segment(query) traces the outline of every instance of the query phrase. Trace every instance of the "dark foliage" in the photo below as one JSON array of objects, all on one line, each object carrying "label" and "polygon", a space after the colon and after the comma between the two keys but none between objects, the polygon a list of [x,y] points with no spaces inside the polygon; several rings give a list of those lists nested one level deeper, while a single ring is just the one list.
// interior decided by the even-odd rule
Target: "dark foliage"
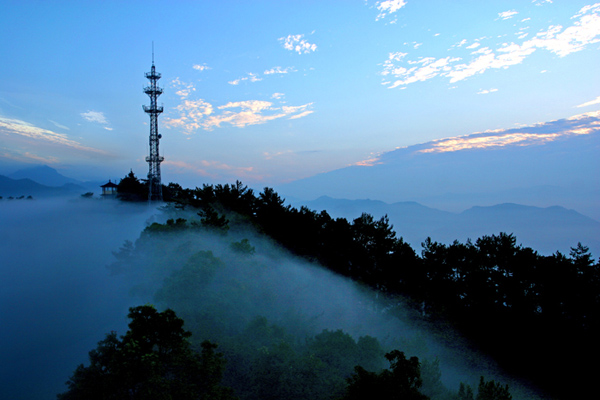
[{"label": "dark foliage", "polygon": [[117,194],[118,198],[124,201],[139,202],[148,201],[148,184],[146,180],[143,181],[137,178],[132,170],[123,179],[121,179],[117,187]]},{"label": "dark foliage", "polygon": [[117,399],[121,400],[128,399],[218,399],[222,400],[235,399],[230,390],[220,386],[224,361],[221,355],[215,353],[216,345],[206,341],[201,344],[202,350],[200,354],[193,351],[187,339],[192,335],[183,329],[183,322],[171,309],[159,313],[153,306],[141,306],[130,309],[129,317],[131,321],[127,333],[119,339],[113,331],[89,353],[90,366],[80,365],[67,383],[68,391],[57,396],[59,400],[84,399]]},{"label": "dark foliage", "polygon": [[[310,261],[315,261],[335,272],[365,284],[391,299],[390,306],[394,303],[394,296],[406,297],[428,323],[451,323],[482,349],[492,355],[505,369],[530,379],[554,396],[567,398],[577,392],[582,394],[592,389],[585,382],[593,382],[593,371],[585,366],[584,355],[593,358],[600,357],[600,347],[597,340],[600,329],[600,265],[594,261],[586,246],[579,244],[574,247],[568,257],[558,252],[550,256],[539,255],[535,250],[518,245],[514,235],[504,233],[482,237],[473,242],[445,244],[426,239],[420,256],[396,234],[387,217],[376,219],[366,213],[352,221],[330,217],[325,211],[318,213],[305,207],[298,209],[285,205],[285,201],[273,189],[267,188],[257,195],[238,181],[233,185],[205,185],[195,190],[174,188],[172,198],[180,207],[192,207],[199,210],[206,226],[234,228],[240,224],[249,224],[270,236],[293,253]],[[547,350],[558,345],[564,349],[559,352]],[[581,382],[575,389],[569,382]],[[471,395],[465,388],[463,394],[467,398]]]},{"label": "dark foliage", "polygon": [[343,400],[370,400],[376,394],[377,398],[383,400],[426,400],[430,399],[419,391],[422,384],[419,361],[416,357],[406,358],[403,352],[395,350],[385,355],[390,364],[390,368],[386,369],[379,373],[370,372],[359,366],[355,367],[355,372],[348,380],[348,388]]}]

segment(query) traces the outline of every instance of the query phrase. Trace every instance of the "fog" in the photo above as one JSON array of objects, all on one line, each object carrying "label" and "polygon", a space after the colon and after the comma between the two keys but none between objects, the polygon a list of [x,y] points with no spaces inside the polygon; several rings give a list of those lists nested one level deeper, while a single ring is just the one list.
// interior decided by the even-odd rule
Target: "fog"
[{"label": "fog", "polygon": [[[134,242],[148,223],[178,216],[192,218],[195,214],[184,215],[147,206],[135,206],[108,200],[43,200],[0,201],[0,248],[3,259],[0,276],[1,361],[0,384],[7,399],[51,399],[66,389],[64,384],[79,363],[87,363],[87,355],[108,332],[113,331],[123,334],[127,328],[126,312],[130,306],[160,301],[154,295],[169,275],[183,265],[192,253],[209,249],[227,265],[202,292],[203,297],[189,307],[205,306],[202,302],[214,295],[227,305],[224,318],[232,318],[231,325],[241,328],[246,321],[260,314],[297,336],[318,334],[322,329],[342,329],[356,338],[365,335],[377,337],[386,349],[397,348],[410,356],[430,358],[439,357],[442,370],[442,380],[449,389],[456,391],[461,380],[476,387],[480,375],[509,384],[514,399],[536,397],[523,383],[502,374],[491,361],[473,351],[453,332],[444,332],[445,343],[440,342],[422,326],[414,325],[408,309],[391,316],[368,290],[316,266],[291,256],[269,240],[248,231],[232,231],[226,236],[194,232],[168,236],[165,259],[155,259],[139,249],[132,253],[136,255],[122,274],[112,275],[107,267],[116,260],[112,253],[122,247],[126,240]],[[231,253],[230,243],[247,238],[257,251],[251,257],[241,258]],[[229,297],[227,282],[240,282],[244,294]]]},{"label": "fog", "polygon": [[107,200],[54,199],[50,200],[0,200],[0,253],[2,257],[0,272],[0,383],[5,399],[53,399],[57,393],[65,390],[65,382],[78,364],[87,361],[87,353],[111,330],[124,331],[128,307],[138,302],[128,295],[128,289],[122,280],[109,276],[105,267],[112,259],[111,251],[117,248],[125,239],[135,239],[149,218],[156,211],[147,207],[134,207]]}]

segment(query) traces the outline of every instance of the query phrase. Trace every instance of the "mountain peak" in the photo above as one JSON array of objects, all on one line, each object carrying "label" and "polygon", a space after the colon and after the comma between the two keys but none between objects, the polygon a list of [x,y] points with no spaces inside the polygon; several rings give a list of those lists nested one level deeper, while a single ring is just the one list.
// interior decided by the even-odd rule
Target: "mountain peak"
[{"label": "mountain peak", "polygon": [[81,182],[65,176],[61,174],[55,169],[46,165],[37,165],[29,168],[21,169],[7,176],[13,179],[29,179],[37,183],[49,186],[62,186],[66,184],[80,184]]}]

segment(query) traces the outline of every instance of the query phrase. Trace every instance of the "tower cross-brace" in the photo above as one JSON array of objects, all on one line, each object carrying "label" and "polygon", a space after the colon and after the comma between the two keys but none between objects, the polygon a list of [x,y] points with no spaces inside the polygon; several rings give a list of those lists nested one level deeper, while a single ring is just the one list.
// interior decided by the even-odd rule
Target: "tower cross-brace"
[{"label": "tower cross-brace", "polygon": [[157,85],[158,80],[161,78],[161,74],[156,72],[154,61],[154,51],[152,57],[152,66],[150,72],[145,73],[145,77],[151,82],[148,86],[144,87],[144,91],[150,98],[150,106],[143,106],[144,111],[149,114],[150,120],[149,155],[146,160],[149,164],[148,180],[149,192],[149,201],[162,201],[162,189],[160,163],[165,159],[159,153],[159,141],[162,137],[158,132],[158,115],[163,112],[163,107],[157,105],[157,99],[164,90]]}]

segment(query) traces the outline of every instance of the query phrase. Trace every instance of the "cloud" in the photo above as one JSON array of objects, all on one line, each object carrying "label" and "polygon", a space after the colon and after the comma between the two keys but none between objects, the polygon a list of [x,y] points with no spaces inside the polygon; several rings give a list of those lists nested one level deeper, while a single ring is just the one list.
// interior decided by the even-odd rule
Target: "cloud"
[{"label": "cloud", "polygon": [[485,94],[492,93],[498,91],[498,89],[494,88],[487,90],[481,90],[476,94]]},{"label": "cloud", "polygon": [[537,6],[541,6],[545,4],[552,4],[552,0],[532,0],[532,3]]},{"label": "cloud", "polygon": [[205,64],[199,65],[201,64],[195,64],[197,65],[193,65],[193,69],[200,71],[203,71],[211,69],[210,67],[209,67]]},{"label": "cloud", "polygon": [[251,125],[263,124],[276,119],[287,117],[291,119],[303,118],[311,113],[312,103],[299,106],[278,106],[269,101],[255,100],[232,102],[216,107],[201,99],[199,100],[186,100],[175,108],[180,114],[178,118],[167,119],[162,123],[169,128],[182,128],[185,134],[191,134],[200,129],[209,131],[227,124],[232,126],[241,128]]},{"label": "cloud", "polygon": [[300,54],[307,54],[316,51],[317,47],[317,44],[312,44],[305,40],[303,34],[299,34],[297,35],[289,35],[286,37],[279,38],[278,40],[283,43],[283,47],[287,50],[294,51]]},{"label": "cloud", "polygon": [[274,93],[271,97],[271,98],[276,99],[281,99],[286,95],[283,93]]},{"label": "cloud", "polygon": [[93,122],[103,124],[108,124],[108,122],[105,116],[102,112],[94,111],[88,111],[80,114],[83,118],[90,122]]},{"label": "cloud", "polygon": [[181,98],[182,99],[183,99],[187,98],[190,94],[196,90],[193,84],[191,83],[187,83],[183,82],[177,77],[171,81],[171,87],[175,89],[175,94]]},{"label": "cloud", "polygon": [[[385,83],[389,88],[404,87],[409,84],[434,78],[439,76],[449,78],[451,84],[478,74],[482,74],[491,69],[505,69],[521,63],[529,56],[539,49],[544,49],[562,57],[584,49],[589,45],[600,42],[600,3],[584,7],[572,18],[575,22],[565,29],[559,25],[554,25],[545,30],[538,33],[532,38],[521,43],[504,43],[495,50],[483,47],[471,53],[475,58],[459,64],[462,58],[456,57],[452,58],[448,57],[437,59],[433,57],[428,57],[405,61],[406,53],[389,53],[389,57],[383,64],[381,75],[385,76]],[[460,47],[467,43],[465,39],[452,47]],[[414,67],[409,68],[403,67],[402,62]],[[526,35],[521,34],[519,38],[524,39]],[[390,76],[398,78],[390,80]]]},{"label": "cloud", "polygon": [[595,99],[590,101],[576,106],[578,108],[585,107],[593,105],[600,104],[600,96],[599,96]]},{"label": "cloud", "polygon": [[474,149],[491,149],[512,146],[526,146],[543,144],[570,136],[585,135],[600,132],[600,111],[578,115],[565,119],[512,129],[506,129],[477,133],[468,136],[447,138],[425,144],[417,153],[435,153],[450,152]]},{"label": "cloud", "polygon": [[58,123],[52,120],[47,120],[56,126],[57,127],[61,129],[68,130],[70,130],[70,128],[61,124]]},{"label": "cloud", "polygon": [[264,72],[265,75],[276,74],[286,74],[291,72],[295,72],[296,70],[292,67],[283,68],[279,66],[273,68],[272,69],[266,70]]},{"label": "cloud", "polygon": [[0,158],[8,159],[20,162],[24,162],[28,163],[32,162],[46,164],[55,164],[59,162],[58,158],[52,156],[46,157],[42,156],[29,152],[21,152],[10,149],[3,148],[0,152]]},{"label": "cloud", "polygon": [[436,153],[445,153],[474,150],[492,150],[510,147],[520,147],[546,144],[555,141],[579,135],[600,134],[600,110],[576,115],[568,118],[509,129],[500,129],[474,133],[469,135],[446,138],[407,147],[400,147],[394,150],[380,154],[375,157],[353,164],[363,166],[374,166],[395,159],[398,150],[413,155]]},{"label": "cloud", "polygon": [[443,73],[449,73],[451,70],[450,64],[460,59],[449,57],[436,60],[435,58],[427,57],[411,63],[419,65],[408,69],[395,66],[390,57],[384,64],[384,70],[381,75],[391,75],[403,78],[392,82],[389,88],[395,88],[401,86],[403,86],[420,81],[425,81]]},{"label": "cloud", "polygon": [[498,17],[503,20],[509,19],[513,17],[518,14],[518,12],[514,10],[509,10],[511,11],[507,11],[499,13],[498,12]]},{"label": "cloud", "polygon": [[293,115],[288,118],[290,119],[297,119],[302,118],[308,115],[313,113],[315,111],[311,110],[306,110],[308,111],[304,111],[298,114]]},{"label": "cloud", "polygon": [[0,117],[0,131],[8,136],[15,135],[43,142],[66,147],[82,151],[102,154],[106,154],[104,151],[82,145],[78,142],[71,139],[65,134],[55,132],[35,126],[34,125],[21,120]]},{"label": "cloud", "polygon": [[239,83],[244,81],[257,82],[262,80],[262,78],[259,78],[257,74],[251,73],[246,74],[249,76],[241,78],[231,81],[227,82],[232,85],[238,85]]},{"label": "cloud", "polygon": [[[375,20],[379,20],[384,18],[388,15],[396,13],[399,10],[406,5],[406,2],[402,0],[388,0],[384,1],[378,1],[375,3],[376,7],[379,12]],[[394,22],[396,21],[391,21]]]}]

